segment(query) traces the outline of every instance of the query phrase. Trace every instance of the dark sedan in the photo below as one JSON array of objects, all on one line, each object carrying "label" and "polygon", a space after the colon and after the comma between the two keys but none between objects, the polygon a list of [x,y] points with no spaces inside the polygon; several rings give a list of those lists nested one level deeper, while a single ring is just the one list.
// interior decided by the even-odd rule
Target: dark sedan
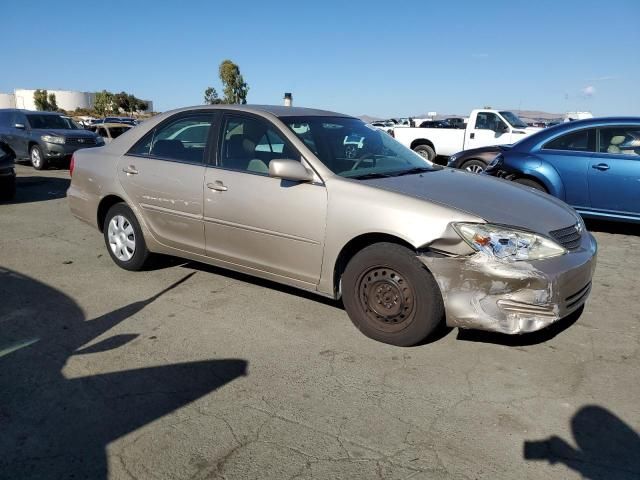
[{"label": "dark sedan", "polygon": [[613,117],[609,118],[596,118],[565,123],[543,130],[521,141],[499,154],[487,168],[485,174],[504,178],[548,193],[565,201],[585,217],[624,221],[640,222],[640,117]]},{"label": "dark sedan", "polygon": [[16,186],[16,177],[14,165],[14,161],[15,157],[9,146],[1,142],[0,143],[0,200],[10,200],[15,196]]},{"label": "dark sedan", "polygon": [[457,153],[449,157],[447,165],[448,167],[460,169],[468,171],[472,173],[482,173],[495,158],[499,154],[510,148],[509,144],[500,146],[489,146],[466,150]]}]

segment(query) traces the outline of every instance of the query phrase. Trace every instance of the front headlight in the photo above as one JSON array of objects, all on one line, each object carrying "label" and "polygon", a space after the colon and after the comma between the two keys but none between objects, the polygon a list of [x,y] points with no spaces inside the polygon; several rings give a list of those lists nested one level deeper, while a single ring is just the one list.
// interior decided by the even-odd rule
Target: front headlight
[{"label": "front headlight", "polygon": [[453,225],[460,236],[474,249],[502,261],[538,260],[563,255],[567,250],[550,239],[536,234],[504,226],[488,224],[468,223],[457,223]]},{"label": "front headlight", "polygon": [[504,156],[500,153],[499,152],[489,164],[487,167],[487,170],[497,168],[501,166],[504,162]]},{"label": "front headlight", "polygon": [[47,142],[45,143],[60,144],[64,144],[65,142],[65,138],[63,137],[48,135],[42,135],[41,137],[42,141]]}]

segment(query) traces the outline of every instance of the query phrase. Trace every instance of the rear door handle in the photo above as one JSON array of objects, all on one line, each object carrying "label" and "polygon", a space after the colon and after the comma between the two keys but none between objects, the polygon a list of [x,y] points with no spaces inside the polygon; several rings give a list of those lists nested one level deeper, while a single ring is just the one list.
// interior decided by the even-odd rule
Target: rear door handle
[{"label": "rear door handle", "polygon": [[126,168],[122,168],[124,169],[122,171],[128,175],[134,175],[139,173],[135,166],[131,165]]},{"label": "rear door handle", "polygon": [[213,183],[207,183],[207,187],[212,190],[217,191],[224,192],[222,191],[227,191],[228,188],[220,181],[216,181]]},{"label": "rear door handle", "polygon": [[605,171],[609,169],[610,168],[608,164],[602,163],[598,164],[592,165],[592,168],[602,171]]}]

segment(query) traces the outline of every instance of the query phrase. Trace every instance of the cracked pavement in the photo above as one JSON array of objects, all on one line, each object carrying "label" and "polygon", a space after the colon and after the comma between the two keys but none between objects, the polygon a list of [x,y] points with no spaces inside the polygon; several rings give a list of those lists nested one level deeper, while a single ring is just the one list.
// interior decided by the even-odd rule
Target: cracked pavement
[{"label": "cracked pavement", "polygon": [[212,479],[519,479],[640,478],[638,431],[640,427],[640,315],[634,290],[640,268],[640,228],[627,225],[592,224],[600,249],[592,295],[582,315],[543,333],[516,338],[493,334],[443,330],[433,341],[414,348],[396,348],[367,339],[352,325],[340,305],[306,293],[201,264],[166,258],[152,271],[131,273],[117,268],[107,255],[101,234],[71,217],[64,196],[67,170],[38,171],[18,165],[18,196],[14,204],[0,204],[0,343],[0,478]]}]

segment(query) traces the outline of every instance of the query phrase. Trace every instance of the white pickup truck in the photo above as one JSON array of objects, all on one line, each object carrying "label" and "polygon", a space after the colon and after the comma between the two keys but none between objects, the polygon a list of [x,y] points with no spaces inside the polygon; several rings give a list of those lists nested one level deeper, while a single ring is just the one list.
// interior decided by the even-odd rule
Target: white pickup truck
[{"label": "white pickup truck", "polygon": [[511,144],[516,142],[542,129],[529,127],[512,112],[489,109],[476,109],[471,112],[465,129],[429,128],[394,128],[392,134],[398,141],[429,160],[433,160],[438,156],[448,156],[461,151],[485,146]]}]

